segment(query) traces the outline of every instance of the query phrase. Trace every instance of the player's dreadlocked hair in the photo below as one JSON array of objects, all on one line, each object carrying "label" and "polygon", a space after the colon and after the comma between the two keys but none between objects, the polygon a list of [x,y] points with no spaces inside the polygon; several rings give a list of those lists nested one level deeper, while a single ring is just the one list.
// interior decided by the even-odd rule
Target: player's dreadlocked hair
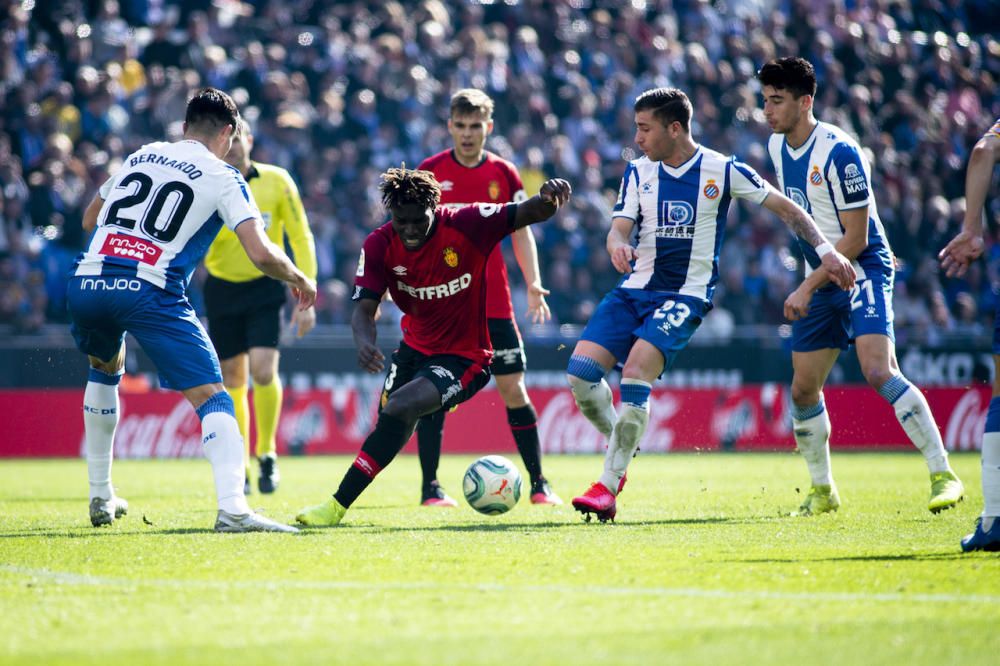
[{"label": "player's dreadlocked hair", "polygon": [[382,202],[386,209],[391,209],[406,204],[417,204],[425,208],[435,209],[438,205],[441,197],[441,188],[431,171],[422,170],[406,169],[404,164],[401,168],[391,168],[382,174],[380,188],[382,195]]}]

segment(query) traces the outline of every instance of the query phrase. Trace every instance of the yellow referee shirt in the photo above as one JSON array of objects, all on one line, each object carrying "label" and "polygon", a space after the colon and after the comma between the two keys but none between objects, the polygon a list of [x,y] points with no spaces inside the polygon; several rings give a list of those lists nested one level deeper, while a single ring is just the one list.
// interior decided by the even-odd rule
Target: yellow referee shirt
[{"label": "yellow referee shirt", "polygon": [[[310,229],[297,188],[287,170],[272,165],[253,162],[247,180],[252,194],[262,214],[266,234],[278,247],[283,247],[286,235],[294,257],[294,263],[308,277],[315,280],[317,272],[314,237]],[[259,278],[264,275],[250,260],[235,233],[224,225],[205,256],[205,265],[211,276],[231,282],[245,282]]]}]

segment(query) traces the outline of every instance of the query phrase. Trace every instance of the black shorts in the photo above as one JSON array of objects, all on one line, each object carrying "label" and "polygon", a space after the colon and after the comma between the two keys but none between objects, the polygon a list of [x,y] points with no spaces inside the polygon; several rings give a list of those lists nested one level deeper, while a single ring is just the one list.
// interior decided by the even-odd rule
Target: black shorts
[{"label": "black shorts", "polygon": [[508,319],[488,319],[488,329],[494,352],[491,369],[492,375],[507,375],[525,372],[526,360],[522,340],[514,320]]},{"label": "black shorts", "polygon": [[384,407],[390,395],[398,388],[405,385],[417,377],[425,377],[433,383],[441,395],[441,408],[449,409],[469,399],[488,383],[491,375],[489,367],[482,366],[469,359],[453,355],[426,355],[400,342],[400,347],[393,353],[381,396],[379,408]]},{"label": "black shorts", "polygon": [[204,297],[208,322],[209,336],[220,358],[224,360],[246,352],[252,347],[277,348],[281,329],[281,310],[286,300],[287,292],[284,283],[267,277],[240,283],[229,282],[209,275],[204,284]]}]

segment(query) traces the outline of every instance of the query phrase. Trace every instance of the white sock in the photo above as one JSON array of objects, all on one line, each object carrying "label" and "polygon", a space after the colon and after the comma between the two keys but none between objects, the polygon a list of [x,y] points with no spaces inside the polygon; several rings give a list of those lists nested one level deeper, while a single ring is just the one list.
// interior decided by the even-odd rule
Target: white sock
[{"label": "white sock", "polygon": [[[1000,516],[1000,432],[985,432],[982,447],[982,487],[984,502],[983,518]],[[988,526],[984,525],[984,529],[988,529]]]},{"label": "white sock", "polygon": [[913,444],[924,456],[930,473],[949,471],[948,454],[944,447],[941,435],[925,397],[919,389],[911,384],[900,374],[891,379],[879,390],[880,394],[890,400],[897,418]]},{"label": "white sock", "polygon": [[244,449],[237,422],[232,415],[224,412],[214,411],[202,416],[202,437],[205,454],[212,466],[218,502],[218,508],[232,514],[242,515],[251,512],[244,493]]},{"label": "white sock", "polygon": [[575,401],[582,414],[606,437],[610,438],[617,419],[617,415],[614,408],[612,390],[603,378],[599,382],[593,383],[569,374],[569,381]]},{"label": "white sock", "polygon": [[642,406],[626,402],[622,403],[621,410],[614,427],[605,458],[604,470],[599,480],[608,490],[617,495],[620,482],[637,450],[648,423],[650,411],[648,399]]},{"label": "white sock", "polygon": [[805,460],[813,485],[824,485],[829,486],[833,484],[830,459],[829,440],[831,429],[831,423],[823,399],[815,406],[805,408],[793,405],[793,433],[799,451]]},{"label": "white sock", "polygon": [[88,468],[89,488],[89,499],[99,498],[110,499],[115,495],[111,480],[114,435],[119,421],[120,404],[117,384],[112,385],[95,381],[88,381],[85,390],[83,404],[85,435],[85,451]]}]

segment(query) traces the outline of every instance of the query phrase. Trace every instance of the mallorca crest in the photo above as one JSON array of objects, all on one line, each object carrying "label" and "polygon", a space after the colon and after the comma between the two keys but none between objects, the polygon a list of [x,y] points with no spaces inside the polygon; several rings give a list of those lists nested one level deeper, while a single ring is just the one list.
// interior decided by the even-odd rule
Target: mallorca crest
[{"label": "mallorca crest", "polygon": [[448,267],[453,268],[457,267],[459,262],[459,257],[456,251],[452,247],[448,247],[443,251],[444,261]]},{"label": "mallorca crest", "polygon": [[499,198],[500,194],[500,186],[498,182],[494,180],[490,182],[488,188],[488,192],[491,199],[495,201]]},{"label": "mallorca crest", "polygon": [[720,190],[714,179],[708,179],[703,191],[704,196],[709,199],[712,200],[718,197],[720,193]]}]

